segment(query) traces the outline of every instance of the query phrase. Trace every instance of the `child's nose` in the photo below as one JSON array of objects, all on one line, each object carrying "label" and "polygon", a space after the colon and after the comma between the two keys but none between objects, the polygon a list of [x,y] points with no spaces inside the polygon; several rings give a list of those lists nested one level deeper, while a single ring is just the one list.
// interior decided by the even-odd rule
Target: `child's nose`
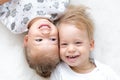
[{"label": "child's nose", "polygon": [[49,30],[43,30],[41,31],[42,35],[47,36],[51,33],[50,32]]},{"label": "child's nose", "polygon": [[76,50],[75,46],[73,45],[69,45],[68,48],[68,53],[74,53]]}]

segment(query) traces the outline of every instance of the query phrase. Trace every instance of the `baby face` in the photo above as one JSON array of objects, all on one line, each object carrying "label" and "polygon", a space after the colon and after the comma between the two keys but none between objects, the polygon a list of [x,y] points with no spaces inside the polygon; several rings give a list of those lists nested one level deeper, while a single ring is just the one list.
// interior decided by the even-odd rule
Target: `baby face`
[{"label": "baby face", "polygon": [[[45,19],[36,19],[30,27],[29,30],[28,34],[25,36],[24,43],[28,50],[27,55],[26,53],[28,61],[30,65],[31,66],[35,68],[38,67],[41,69],[41,66],[45,68],[46,66],[48,70],[48,65],[50,68],[51,69],[56,66],[56,65],[59,61],[58,40],[58,32],[56,26],[53,25],[49,20]],[[40,73],[44,72],[44,73],[48,71],[43,70],[45,71],[41,71],[41,70],[37,73],[41,72]]]},{"label": "baby face", "polygon": [[[61,59],[73,68],[77,70],[80,70],[76,68],[81,68],[83,69],[88,66],[89,62],[89,57],[90,53],[94,48],[94,42],[93,40],[89,40],[88,34],[86,29],[80,29],[74,25],[68,24],[62,24],[58,27],[59,29],[60,45],[60,55]],[[86,26],[84,25],[80,24],[83,26]]]}]

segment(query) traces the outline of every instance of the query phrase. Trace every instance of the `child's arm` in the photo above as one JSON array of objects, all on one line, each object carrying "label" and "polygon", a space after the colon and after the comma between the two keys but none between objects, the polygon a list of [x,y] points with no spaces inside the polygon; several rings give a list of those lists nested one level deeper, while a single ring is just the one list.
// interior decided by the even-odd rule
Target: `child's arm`
[{"label": "child's arm", "polygon": [[0,5],[5,4],[3,3],[7,2],[11,0],[0,0]]}]

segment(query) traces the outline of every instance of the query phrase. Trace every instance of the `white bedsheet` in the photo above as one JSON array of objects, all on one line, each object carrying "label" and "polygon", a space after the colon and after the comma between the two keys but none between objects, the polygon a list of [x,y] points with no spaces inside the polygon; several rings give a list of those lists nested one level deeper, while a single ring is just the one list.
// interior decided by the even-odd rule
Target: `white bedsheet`
[{"label": "white bedsheet", "polygon": [[13,34],[5,27],[0,23],[0,80],[48,80],[46,79],[45,79],[39,76],[30,68],[29,67],[26,61],[24,54],[23,42],[23,38],[24,34],[22,35],[17,35]]}]

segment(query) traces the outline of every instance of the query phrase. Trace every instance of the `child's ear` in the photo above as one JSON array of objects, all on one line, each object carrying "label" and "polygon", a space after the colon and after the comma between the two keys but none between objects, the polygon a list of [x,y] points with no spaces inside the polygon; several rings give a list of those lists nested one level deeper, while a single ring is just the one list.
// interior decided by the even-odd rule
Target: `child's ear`
[{"label": "child's ear", "polygon": [[93,51],[94,47],[94,40],[91,40],[90,43],[90,50]]},{"label": "child's ear", "polygon": [[24,45],[26,48],[28,41],[28,35],[25,35],[24,40]]}]

